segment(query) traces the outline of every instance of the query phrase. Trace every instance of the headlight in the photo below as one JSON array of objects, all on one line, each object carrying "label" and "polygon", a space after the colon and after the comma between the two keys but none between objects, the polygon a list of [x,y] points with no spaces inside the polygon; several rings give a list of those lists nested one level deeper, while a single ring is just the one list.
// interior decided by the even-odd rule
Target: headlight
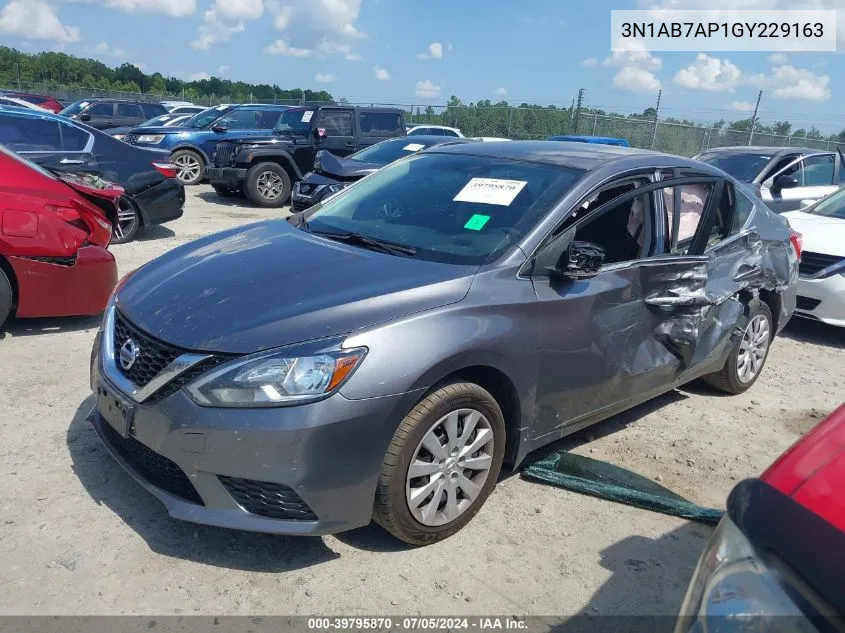
[{"label": "headlight", "polygon": [[[685,598],[674,633],[687,633],[691,631],[703,633],[714,630],[743,630],[742,622],[754,623],[756,630],[778,632],[795,631],[794,624],[804,618],[803,613],[784,589],[788,581],[778,570],[761,559],[751,544],[730,519],[726,517],[720,523],[699,562]],[[724,625],[731,622],[738,625],[725,629]]]},{"label": "headlight", "polygon": [[159,144],[165,137],[165,135],[140,135],[137,139],[136,143]]},{"label": "headlight", "polygon": [[118,140],[122,140],[124,139],[126,135],[122,134],[116,134],[112,137]]},{"label": "headlight", "polygon": [[200,378],[186,388],[195,403],[205,406],[224,407],[268,407],[296,404],[317,399],[333,391],[352,374],[366,353],[365,347],[356,349],[332,351],[306,356],[293,356],[288,352],[275,352],[258,354],[231,362]]}]

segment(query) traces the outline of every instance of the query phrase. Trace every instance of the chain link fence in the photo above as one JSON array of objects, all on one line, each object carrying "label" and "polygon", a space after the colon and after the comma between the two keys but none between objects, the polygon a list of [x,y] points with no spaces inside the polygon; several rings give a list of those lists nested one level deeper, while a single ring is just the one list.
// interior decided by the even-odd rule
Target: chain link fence
[{"label": "chain link fence", "polygon": [[[456,105],[438,106],[417,104],[374,102],[349,102],[341,99],[342,104],[365,106],[398,107],[404,110],[407,123],[443,125],[458,128],[467,137],[494,137],[524,140],[544,139],[553,135],[572,134],[624,138],[633,147],[651,149],[689,157],[711,148],[748,145],[786,147],[803,147],[821,150],[833,150],[838,144],[832,140],[795,136],[782,136],[745,130],[732,130],[714,126],[690,125],[635,116],[631,117],[603,114],[586,110],[577,113],[576,108]],[[21,90],[38,94],[49,94],[66,103],[89,98],[121,98],[151,101],[190,100],[199,105],[211,106],[238,101],[230,95],[209,95],[198,98],[195,94],[161,94],[130,92],[60,85],[49,83],[29,83],[19,86]],[[257,99],[250,96],[246,102],[317,106],[322,103],[293,99]],[[0,88],[0,90],[18,90],[18,85]]]}]

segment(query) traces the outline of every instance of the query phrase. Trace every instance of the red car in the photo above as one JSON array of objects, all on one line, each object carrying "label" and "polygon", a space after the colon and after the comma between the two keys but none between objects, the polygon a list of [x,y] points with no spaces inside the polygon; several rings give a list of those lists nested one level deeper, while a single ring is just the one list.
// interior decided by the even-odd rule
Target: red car
[{"label": "red car", "polygon": [[107,249],[113,228],[104,211],[114,209],[124,189],[107,183],[86,181],[71,175],[57,176],[0,146],[0,325],[13,313],[19,318],[99,314],[104,310],[117,278],[116,261]]},{"label": "red car", "polygon": [[64,107],[59,101],[52,97],[48,96],[19,92],[7,92],[2,93],[8,96],[18,98],[48,110],[54,113],[59,113]]},{"label": "red car", "polygon": [[676,628],[676,633],[719,631],[842,631],[845,611],[845,450],[845,405],[842,405],[788,450],[758,479],[749,479],[738,484],[729,497],[726,516],[722,519],[700,561],[690,585]]}]

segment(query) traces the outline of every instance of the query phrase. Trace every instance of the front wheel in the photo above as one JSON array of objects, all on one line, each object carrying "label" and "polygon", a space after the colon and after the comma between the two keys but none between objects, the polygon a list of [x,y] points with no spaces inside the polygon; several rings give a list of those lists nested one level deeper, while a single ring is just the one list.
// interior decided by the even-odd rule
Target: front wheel
[{"label": "front wheel", "polygon": [[748,390],[758,379],[765,363],[774,334],[772,314],[767,304],[755,298],[749,305],[749,319],[741,338],[735,345],[722,369],[718,372],[704,376],[704,380],[717,389],[732,394],[739,394]]},{"label": "front wheel", "polygon": [[132,203],[122,197],[119,202],[119,207],[116,220],[113,225],[111,244],[123,244],[133,239],[140,227],[141,223],[140,215]]},{"label": "front wheel", "polygon": [[172,161],[178,168],[177,179],[184,185],[189,186],[198,184],[203,180],[205,163],[202,157],[196,152],[189,150],[178,150],[171,155]]},{"label": "front wheel", "polygon": [[400,424],[388,448],[378,482],[373,518],[393,535],[409,544],[426,545],[445,539],[463,528],[479,510],[493,489],[501,468],[505,446],[505,424],[500,407],[490,393],[475,383],[457,382],[439,388],[421,400]]},{"label": "front wheel", "polygon": [[248,199],[257,206],[267,208],[275,208],[283,206],[291,194],[291,184],[289,176],[282,166],[276,163],[265,162],[252,166],[247,173],[244,185],[244,191]]}]

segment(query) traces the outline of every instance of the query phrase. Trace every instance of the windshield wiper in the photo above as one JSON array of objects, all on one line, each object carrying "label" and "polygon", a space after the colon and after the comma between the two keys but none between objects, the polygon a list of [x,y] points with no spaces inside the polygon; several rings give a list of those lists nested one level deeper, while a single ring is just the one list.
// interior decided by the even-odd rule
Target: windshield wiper
[{"label": "windshield wiper", "polygon": [[309,229],[306,222],[303,227],[310,232],[332,240],[340,241],[382,251],[389,254],[403,256],[413,257],[416,253],[416,248],[404,246],[395,243],[374,238],[358,233],[351,232],[345,233],[339,233],[327,231],[316,231]]}]

